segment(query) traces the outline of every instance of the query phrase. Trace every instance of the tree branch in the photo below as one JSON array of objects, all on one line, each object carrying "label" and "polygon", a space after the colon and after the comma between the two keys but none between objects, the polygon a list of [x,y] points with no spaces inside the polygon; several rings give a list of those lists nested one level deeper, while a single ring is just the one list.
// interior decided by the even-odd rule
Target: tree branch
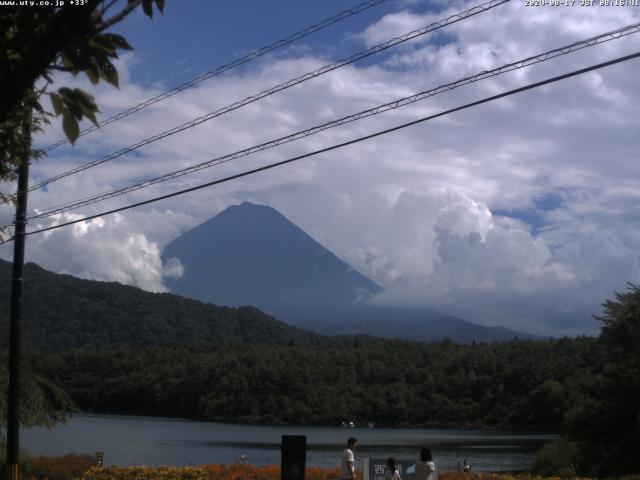
[{"label": "tree branch", "polygon": [[46,78],[45,76],[46,80],[46,81],[43,87],[37,91],[36,92],[36,98],[40,99],[39,98],[46,92],[46,90],[51,83],[53,83],[51,78]]},{"label": "tree branch", "polygon": [[96,26],[97,32],[101,32],[120,22],[128,15],[140,5],[141,0],[135,0],[130,3],[118,13],[109,19],[101,23]]},{"label": "tree branch", "polygon": [[104,2],[103,3],[101,12],[103,16],[112,6],[116,4],[118,0],[112,0],[108,3]]}]

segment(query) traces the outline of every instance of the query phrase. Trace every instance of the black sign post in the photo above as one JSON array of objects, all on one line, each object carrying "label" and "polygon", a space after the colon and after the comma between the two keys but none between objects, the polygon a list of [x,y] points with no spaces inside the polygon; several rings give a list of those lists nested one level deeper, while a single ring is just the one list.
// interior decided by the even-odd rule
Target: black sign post
[{"label": "black sign post", "polygon": [[283,435],[281,443],[281,480],[304,480],[306,467],[306,436],[287,435]]}]

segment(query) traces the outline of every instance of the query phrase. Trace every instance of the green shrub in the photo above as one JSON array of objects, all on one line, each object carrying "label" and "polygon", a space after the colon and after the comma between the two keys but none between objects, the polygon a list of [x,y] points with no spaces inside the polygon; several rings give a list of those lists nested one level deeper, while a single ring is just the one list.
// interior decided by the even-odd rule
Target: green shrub
[{"label": "green shrub", "polygon": [[576,478],[576,469],[575,465],[577,449],[574,443],[564,439],[561,439],[550,443],[541,448],[536,455],[534,462],[531,468],[532,474],[543,476],[556,476],[562,478]]}]

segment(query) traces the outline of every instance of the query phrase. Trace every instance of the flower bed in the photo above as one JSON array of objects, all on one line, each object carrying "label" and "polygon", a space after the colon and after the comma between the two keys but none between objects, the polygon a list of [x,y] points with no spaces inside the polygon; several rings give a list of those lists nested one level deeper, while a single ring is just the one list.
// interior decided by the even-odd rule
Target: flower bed
[{"label": "flower bed", "polygon": [[92,456],[79,454],[70,453],[59,457],[45,457],[43,456],[27,459],[22,469],[22,479],[27,480],[70,480],[78,478],[82,475],[96,463]]},{"label": "flower bed", "polygon": [[[103,468],[94,467],[87,471],[80,479],[84,480],[280,480],[280,466],[255,466],[247,464],[225,465],[215,465],[209,465],[186,467],[120,467],[116,466]],[[311,467],[306,469],[306,480],[336,480],[338,476],[338,469],[324,469],[316,467]]]},{"label": "flower bed", "polygon": [[[280,480],[280,467],[274,465],[258,466],[247,464],[219,465],[215,464],[198,466],[176,467],[163,466],[159,467],[138,466],[134,467],[88,467],[88,457],[71,455],[49,459],[34,459],[32,465],[25,473],[24,480]],[[438,480],[560,480],[560,477],[544,477],[528,475],[446,472],[439,472]],[[316,467],[308,467],[305,480],[337,480],[339,476],[339,468],[328,469]],[[618,480],[640,480],[639,476],[625,477]],[[575,480],[590,480],[585,478],[576,478]]]}]

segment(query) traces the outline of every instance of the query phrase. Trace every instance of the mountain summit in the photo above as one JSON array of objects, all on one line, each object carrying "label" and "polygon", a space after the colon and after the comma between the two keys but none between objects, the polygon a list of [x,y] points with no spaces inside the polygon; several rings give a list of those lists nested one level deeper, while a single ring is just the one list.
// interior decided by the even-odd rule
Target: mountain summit
[{"label": "mountain summit", "polygon": [[166,277],[165,283],[173,293],[214,304],[234,306],[253,305],[290,324],[327,334],[365,334],[421,340],[437,340],[447,337],[459,342],[508,340],[514,337],[526,338],[530,336],[501,327],[484,327],[425,308],[411,309],[396,307],[367,305],[366,300],[383,291],[381,287],[352,268],[271,207],[246,202],[229,208],[171,242],[163,251],[163,264],[179,263],[182,267],[182,277]]},{"label": "mountain summit", "polygon": [[246,202],[229,208],[171,242],[163,252],[163,263],[179,261],[183,270],[182,278],[166,278],[166,284],[173,293],[221,305],[239,306],[251,304],[290,321],[292,312],[300,313],[327,306],[344,307],[359,303],[382,291],[381,287],[352,268],[273,208]]}]

